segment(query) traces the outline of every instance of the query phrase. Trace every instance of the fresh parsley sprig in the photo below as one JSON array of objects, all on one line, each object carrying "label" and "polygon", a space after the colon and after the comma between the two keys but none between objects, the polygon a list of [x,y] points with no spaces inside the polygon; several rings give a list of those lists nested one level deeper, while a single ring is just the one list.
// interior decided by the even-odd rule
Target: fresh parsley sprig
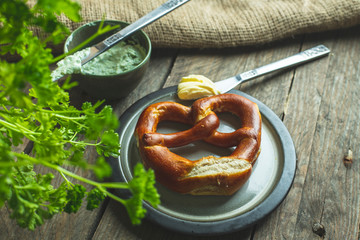
[{"label": "fresh parsley sprig", "polygon": [[[11,210],[11,216],[21,226],[31,230],[53,216],[63,212],[76,213],[86,199],[88,210],[94,210],[107,196],[123,204],[128,211],[131,221],[138,225],[146,212],[141,203],[144,200],[155,206],[159,203],[159,196],[154,187],[155,180],[153,170],[146,171],[140,163],[134,170],[134,178],[130,183],[99,182],[111,175],[111,168],[104,158],[118,156],[120,148],[117,132],[118,121],[110,106],[103,106],[103,101],[93,104],[86,102],[78,109],[70,104],[68,90],[74,85],[67,80],[61,87],[51,80],[49,65],[64,57],[64,55],[55,58],[46,44],[51,43],[60,43],[68,32],[67,28],[57,20],[60,14],[64,14],[71,20],[80,21],[80,5],[70,0],[40,0],[30,6],[26,0],[1,0],[0,5],[0,56],[17,55],[19,61],[11,62],[2,57],[0,61],[0,207],[7,205]],[[112,189],[128,189],[133,194],[131,199],[122,199],[110,191]],[[99,181],[84,177],[74,172],[76,168],[92,171]],[[89,163],[84,155],[89,148],[95,148],[98,156],[95,162]],[[112,29],[101,25],[97,33],[88,40],[89,41],[101,34]],[[45,33],[47,37],[41,38],[34,35],[31,29]],[[56,175],[63,180],[55,187],[52,181]],[[20,146],[33,146],[29,152],[19,151]],[[77,50],[87,43],[85,42],[73,51]]]}]

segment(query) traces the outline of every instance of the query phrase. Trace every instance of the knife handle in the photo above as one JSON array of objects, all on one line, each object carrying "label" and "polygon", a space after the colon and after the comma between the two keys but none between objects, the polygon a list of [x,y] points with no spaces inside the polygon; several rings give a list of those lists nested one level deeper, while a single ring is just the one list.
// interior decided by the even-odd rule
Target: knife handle
[{"label": "knife handle", "polygon": [[227,92],[242,83],[257,77],[279,70],[284,69],[298,65],[321,57],[326,55],[330,53],[329,49],[323,45],[319,45],[312,48],[301,52],[294,55],[277,61],[266,65],[237,75],[224,80],[219,81],[215,83],[216,88],[222,93]]},{"label": "knife handle", "polygon": [[104,44],[108,47],[112,46],[117,43],[121,40],[144,27],[158,19],[172,11],[183,4],[189,1],[190,0],[169,0],[160,6],[131,24],[124,28],[118,32],[112,35],[103,41]]},{"label": "knife handle", "polygon": [[275,71],[288,68],[294,66],[299,65],[303,63],[323,56],[329,53],[330,51],[328,48],[323,45],[320,45],[301,52],[289,57],[280,60],[255,69],[237,75],[236,78],[241,79],[241,83],[246,81],[266,74]]},{"label": "knife handle", "polygon": [[90,48],[90,54],[82,60],[82,66],[88,62],[97,56],[110,48],[119,42],[135,32],[143,28],[158,19],[169,13],[184,4],[191,0],[169,0],[160,6],[129,25],[117,32],[95,45]]}]

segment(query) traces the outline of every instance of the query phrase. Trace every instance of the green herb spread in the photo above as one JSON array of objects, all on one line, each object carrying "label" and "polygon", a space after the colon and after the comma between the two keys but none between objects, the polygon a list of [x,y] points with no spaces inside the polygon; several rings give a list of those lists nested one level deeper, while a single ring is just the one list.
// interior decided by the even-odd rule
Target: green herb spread
[{"label": "green herb spread", "polygon": [[142,62],[145,56],[145,51],[140,45],[127,42],[120,42],[120,43],[111,48],[93,59],[89,62],[83,66],[81,66],[81,60],[86,57],[89,53],[90,49],[88,48],[84,49],[73,54],[68,56],[62,60],[57,63],[58,68],[52,72],[52,78],[57,79],[65,75],[76,73],[79,73],[102,76],[119,74],[127,71],[132,69],[138,65]]}]

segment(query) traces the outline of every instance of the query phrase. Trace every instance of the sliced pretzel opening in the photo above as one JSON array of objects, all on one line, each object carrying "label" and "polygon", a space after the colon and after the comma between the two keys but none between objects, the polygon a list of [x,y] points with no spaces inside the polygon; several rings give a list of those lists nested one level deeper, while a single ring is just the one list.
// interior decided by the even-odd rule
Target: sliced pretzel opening
[{"label": "sliced pretzel opening", "polygon": [[219,174],[220,171],[222,175],[227,175],[237,173],[245,171],[250,170],[252,166],[248,161],[241,159],[237,159],[226,157],[217,158],[215,157],[208,157],[196,163],[189,173],[186,176],[186,178],[197,177],[201,177],[203,176]]}]

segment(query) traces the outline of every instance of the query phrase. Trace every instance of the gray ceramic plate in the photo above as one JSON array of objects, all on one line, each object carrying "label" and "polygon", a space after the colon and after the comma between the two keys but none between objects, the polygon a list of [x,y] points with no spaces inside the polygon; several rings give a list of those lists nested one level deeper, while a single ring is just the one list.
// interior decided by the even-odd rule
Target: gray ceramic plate
[{"label": "gray ceramic plate", "polygon": [[[262,133],[261,152],[248,182],[237,192],[231,196],[198,196],[182,195],[167,189],[160,184],[156,185],[161,197],[161,205],[156,209],[145,203],[144,204],[148,211],[148,218],[161,225],[172,230],[199,235],[209,235],[231,232],[249,227],[267,215],[278,206],[287,194],[295,176],[296,158],[293,142],[286,128],[278,117],[266,106],[257,100],[239,91],[231,90],[232,93],[241,95],[257,103],[262,115]],[[190,101],[182,101],[177,98],[175,86],[161,90],[144,97],[133,105],[121,116],[119,133],[121,148],[120,158],[110,160],[114,170],[114,181],[128,181],[132,179],[132,170],[134,165],[141,161],[133,134],[139,115],[150,104],[162,101],[175,101],[187,105],[192,105]],[[212,155],[228,155],[233,150],[218,148],[203,142],[197,142],[184,147],[172,149],[172,151],[191,160],[198,159],[203,156]],[[219,131],[228,132],[237,127],[239,121],[230,114],[220,114],[221,123]],[[187,129],[178,123],[164,123],[159,125],[158,131],[165,133]]]}]

